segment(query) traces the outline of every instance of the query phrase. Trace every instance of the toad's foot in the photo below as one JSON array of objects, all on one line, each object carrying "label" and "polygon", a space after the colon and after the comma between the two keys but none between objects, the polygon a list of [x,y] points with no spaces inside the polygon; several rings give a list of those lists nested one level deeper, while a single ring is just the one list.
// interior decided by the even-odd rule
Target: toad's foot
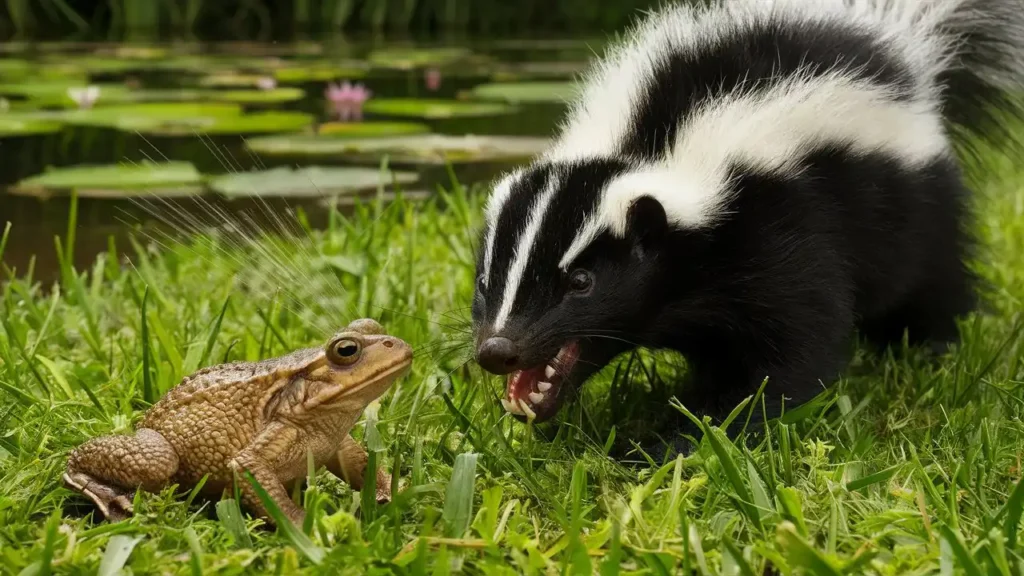
[{"label": "toad's foot", "polygon": [[132,497],[132,492],[107,485],[81,472],[63,474],[63,481],[68,488],[80,492],[91,500],[97,507],[107,520],[114,522],[125,520],[133,514]]},{"label": "toad's foot", "polygon": [[[330,472],[347,483],[355,490],[362,490],[364,484],[365,474],[368,463],[368,454],[349,434],[342,442],[339,450],[327,465]],[[375,496],[378,504],[385,504],[390,502],[392,497],[391,486],[391,475],[387,474],[381,467],[376,470],[375,485]]]}]

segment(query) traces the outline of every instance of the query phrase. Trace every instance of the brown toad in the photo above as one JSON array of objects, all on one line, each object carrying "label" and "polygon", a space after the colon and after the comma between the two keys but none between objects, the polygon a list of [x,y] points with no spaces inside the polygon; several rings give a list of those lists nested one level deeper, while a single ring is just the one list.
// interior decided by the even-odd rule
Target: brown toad
[{"label": "brown toad", "polygon": [[[406,342],[386,334],[376,321],[364,319],[353,322],[330,339],[325,347],[300,350],[279,358],[254,363],[238,362],[205,368],[184,379],[148,410],[134,435],[103,436],[86,442],[71,453],[63,479],[67,486],[88,496],[108,519],[121,520],[132,513],[131,496],[136,487],[155,492],[169,484],[192,486],[209,473],[203,492],[214,495],[231,486],[236,471],[244,505],[270,521],[267,512],[241,472],[247,469],[293,522],[302,523],[305,512],[291,500],[286,486],[303,478],[307,471],[307,451],[312,453],[317,468],[323,465],[356,489],[361,489],[368,456],[348,433],[365,408],[411,369],[412,351]],[[379,469],[377,475],[377,497],[380,502],[390,499],[390,477]]]}]

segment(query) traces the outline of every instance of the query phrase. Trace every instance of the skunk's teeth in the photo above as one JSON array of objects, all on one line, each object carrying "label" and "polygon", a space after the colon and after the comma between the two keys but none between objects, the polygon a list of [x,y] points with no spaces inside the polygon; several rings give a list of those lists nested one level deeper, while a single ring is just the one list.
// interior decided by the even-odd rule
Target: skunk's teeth
[{"label": "skunk's teeth", "polygon": [[536,418],[536,414],[526,403],[522,402],[517,399],[517,404],[525,414],[528,422],[532,422]]},{"label": "skunk's teeth", "polygon": [[545,377],[549,379],[550,379],[554,376],[556,371],[555,370],[552,366],[548,365],[545,370]]},{"label": "skunk's teeth", "polygon": [[539,404],[543,401],[545,396],[543,393],[535,392],[529,392],[528,396],[530,400],[533,404]]},{"label": "skunk's teeth", "polygon": [[537,384],[538,389],[543,393],[546,392],[552,388],[552,384],[549,382],[543,381],[539,381]]},{"label": "skunk's teeth", "polygon": [[503,406],[507,412],[517,414],[522,413],[517,403],[510,402],[508,399],[502,397],[501,402]]}]

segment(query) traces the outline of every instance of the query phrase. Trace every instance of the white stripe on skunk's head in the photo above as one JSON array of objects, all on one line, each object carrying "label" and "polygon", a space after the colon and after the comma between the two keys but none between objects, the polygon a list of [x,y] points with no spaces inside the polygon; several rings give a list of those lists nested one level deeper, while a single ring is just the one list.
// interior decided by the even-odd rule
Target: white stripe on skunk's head
[{"label": "white stripe on skunk's head", "polygon": [[[496,185],[486,211],[486,227],[478,259],[478,276],[473,308],[478,363],[492,373],[509,374],[507,406],[512,413],[546,419],[555,413],[564,399],[563,392],[586,380],[593,372],[630,347],[628,341],[613,334],[631,332],[655,308],[654,299],[643,296],[663,285],[655,279],[660,272],[657,252],[660,240],[666,235],[668,222],[663,205],[652,197],[618,193],[615,183],[642,182],[644,176],[632,163],[608,158],[538,163],[505,176]],[[601,210],[608,210],[608,195],[621,194],[622,231],[618,236],[605,229],[594,231],[594,223]],[[566,266],[565,255],[574,249],[579,253]],[[585,245],[580,244],[581,235],[589,235]]]}]

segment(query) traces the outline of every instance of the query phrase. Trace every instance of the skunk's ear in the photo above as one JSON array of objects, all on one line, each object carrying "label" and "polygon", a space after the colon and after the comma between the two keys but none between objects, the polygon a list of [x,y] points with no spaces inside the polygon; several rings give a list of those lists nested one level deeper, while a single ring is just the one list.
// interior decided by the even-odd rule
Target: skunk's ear
[{"label": "skunk's ear", "polygon": [[627,215],[628,226],[627,228],[629,236],[633,239],[637,247],[643,250],[649,250],[659,244],[666,234],[668,229],[667,215],[663,205],[651,195],[642,195],[635,199],[630,206]]}]

